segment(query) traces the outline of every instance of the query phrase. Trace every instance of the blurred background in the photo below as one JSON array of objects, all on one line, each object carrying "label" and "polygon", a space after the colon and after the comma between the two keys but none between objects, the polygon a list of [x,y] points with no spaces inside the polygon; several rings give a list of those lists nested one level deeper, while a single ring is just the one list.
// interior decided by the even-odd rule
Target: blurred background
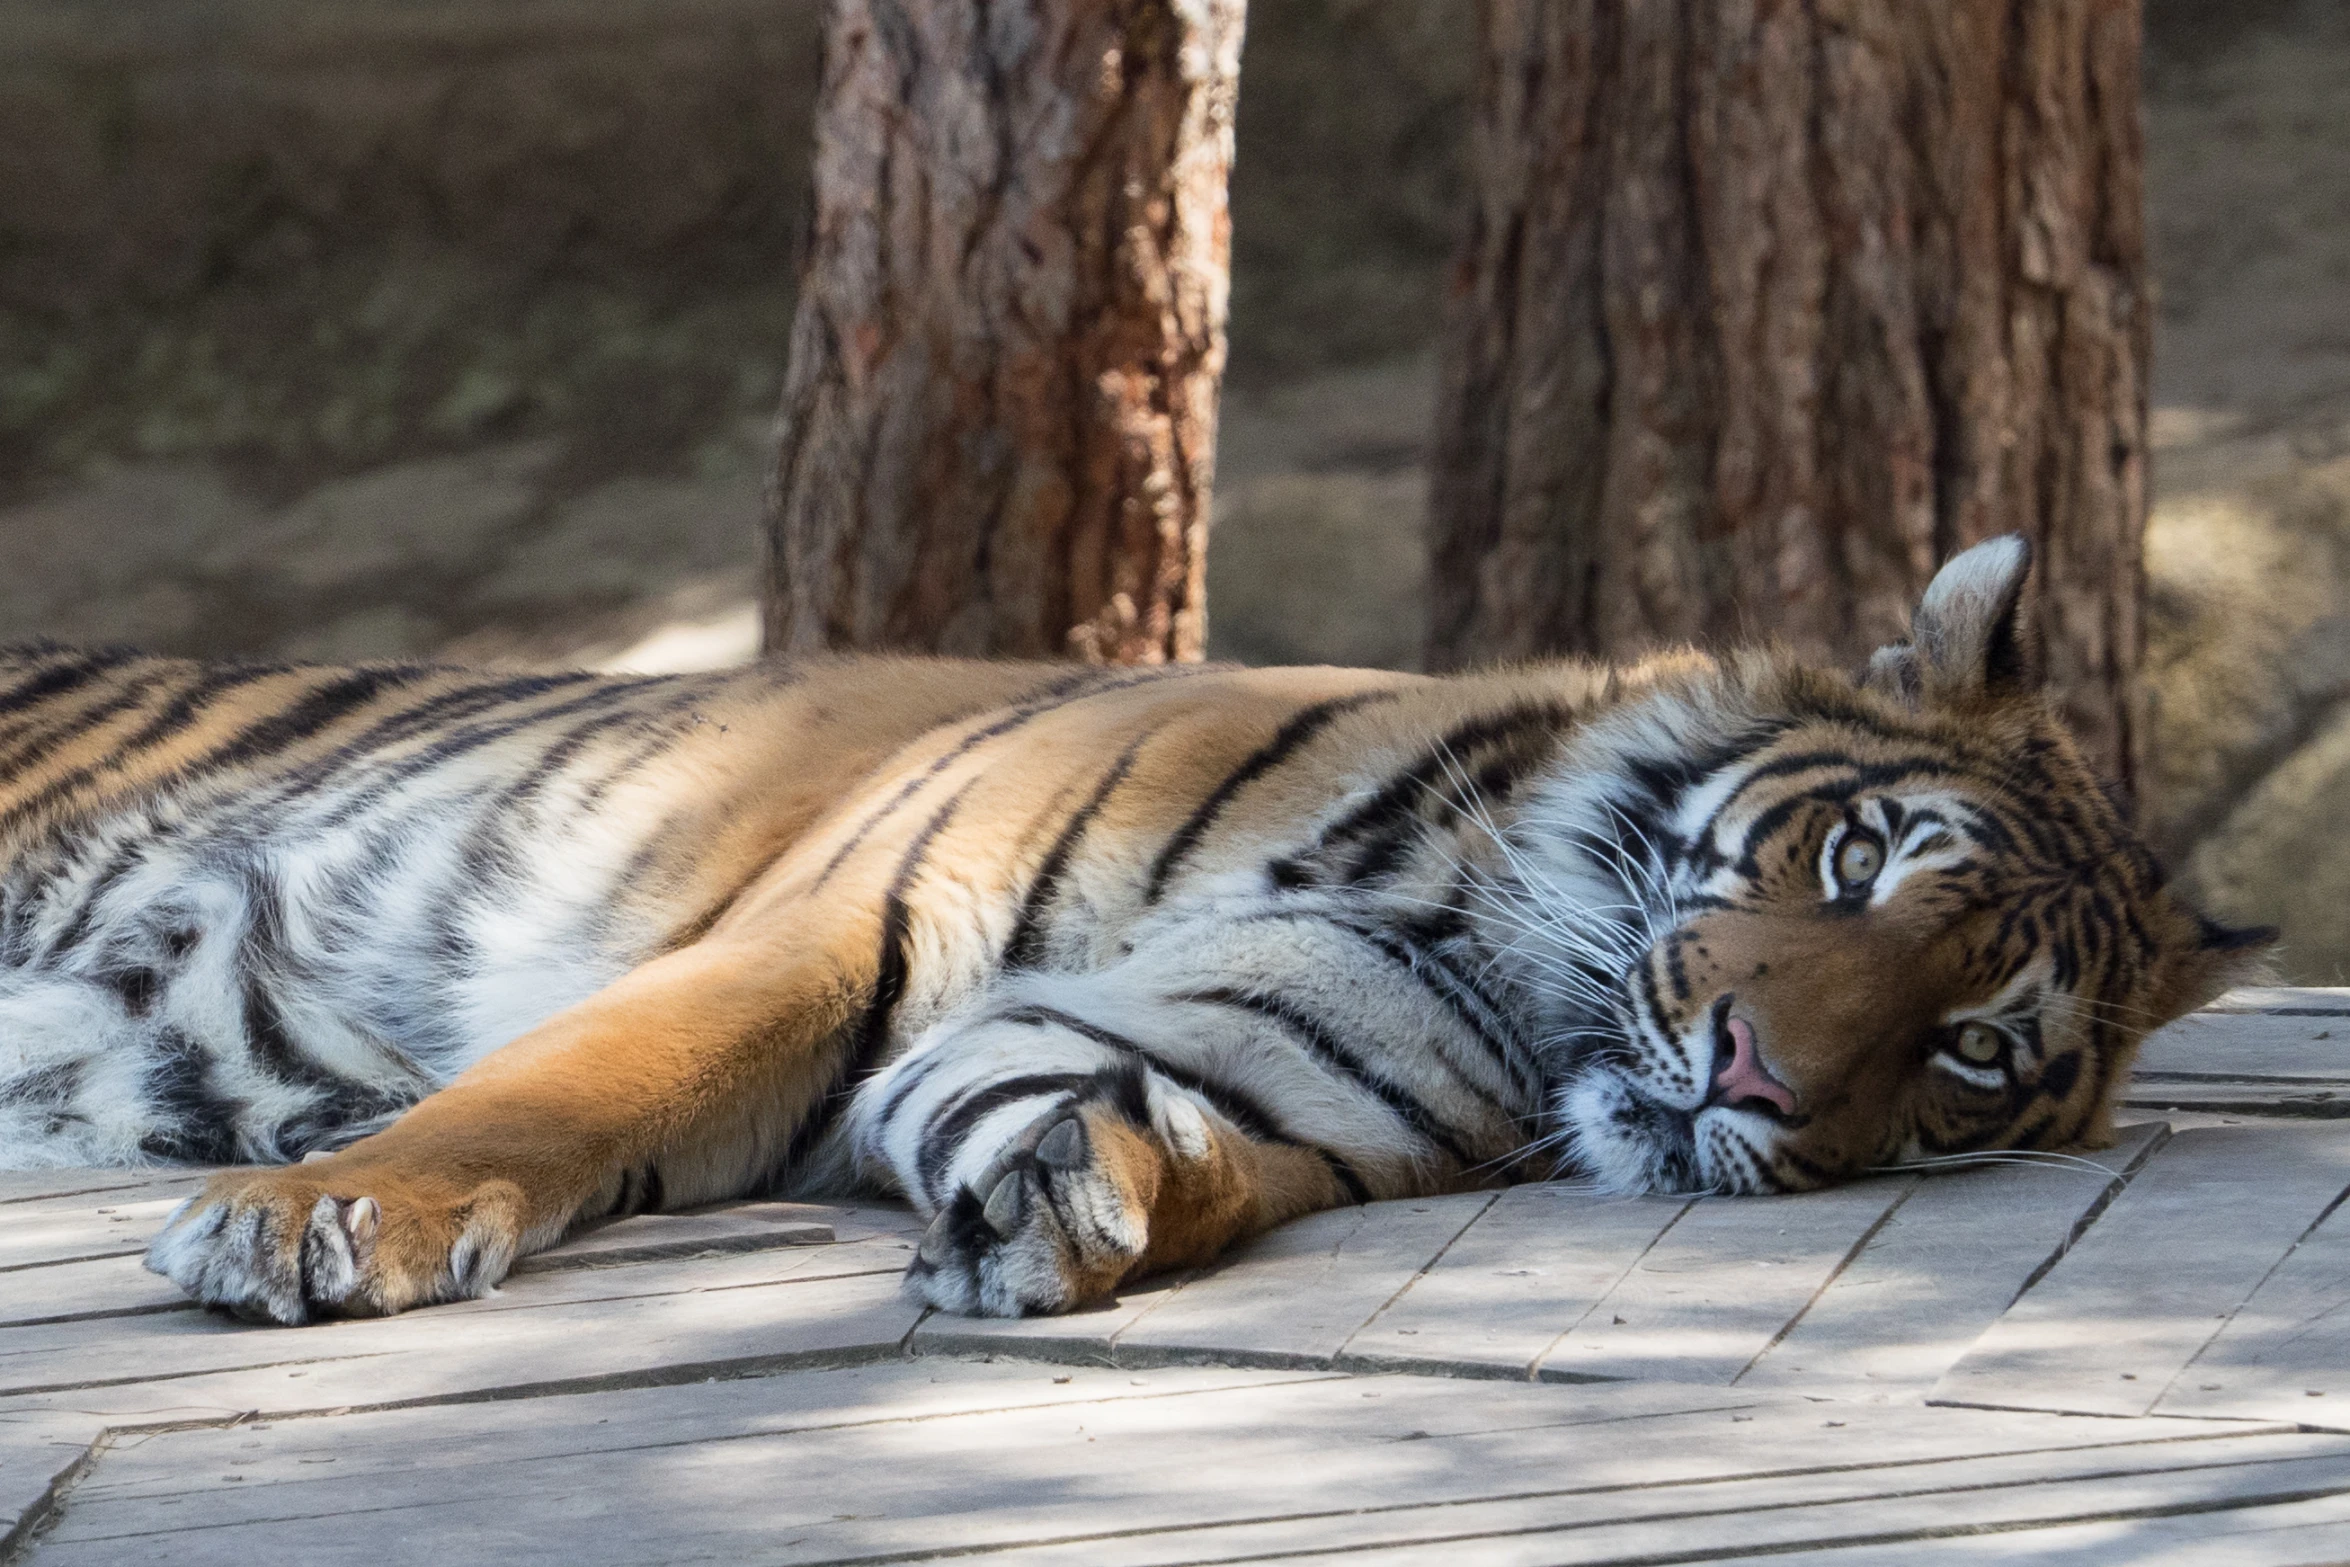
[{"label": "blurred background", "polygon": [[[14,0],[0,15],[0,635],[325,659],[415,656],[674,670],[749,658],[760,492],[793,301],[818,65],[818,0]],[[2223,916],[2282,924],[2293,979],[2350,984],[2350,114],[2350,9],[2336,0],[2147,0],[2148,209],[2158,296],[2150,569],[2151,836]],[[1253,0],[1234,183],[1233,305],[1208,603],[1217,657],[1410,666],[1422,644],[1422,499],[1440,302],[1454,247],[1471,40],[1458,0]]]}]

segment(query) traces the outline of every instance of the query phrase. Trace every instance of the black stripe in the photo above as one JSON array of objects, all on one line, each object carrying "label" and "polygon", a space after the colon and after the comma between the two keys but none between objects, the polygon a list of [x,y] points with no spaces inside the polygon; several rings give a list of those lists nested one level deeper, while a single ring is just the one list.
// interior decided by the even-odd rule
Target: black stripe
[{"label": "black stripe", "polygon": [[[672,685],[668,678],[604,684],[560,703],[450,730],[413,754],[379,766],[359,788],[344,796],[320,827],[340,826],[369,809],[399,786],[442,767],[459,758],[562,718],[576,716],[626,701],[651,688]],[[297,773],[280,782],[281,795],[344,769],[376,762],[382,746],[391,742],[364,735],[330,757],[309,778]],[[486,708],[505,704],[492,700],[481,705]]]},{"label": "black stripe", "polygon": [[1456,972],[1445,958],[1411,943],[1396,932],[1341,924],[1337,927],[1353,934],[1394,965],[1406,971],[1443,1005],[1459,1026],[1498,1064],[1519,1092],[1530,1098],[1539,1096],[1539,1085],[1525,1059],[1528,1054],[1506,1013],[1467,976]]},{"label": "black stripe", "polygon": [[1308,706],[1291,717],[1267,743],[1250,754],[1218,784],[1170,838],[1152,865],[1145,892],[1145,903],[1155,903],[1161,898],[1173,873],[1200,844],[1210,827],[1242,789],[1274,769],[1335,720],[1369,703],[1395,700],[1393,691],[1372,691],[1327,700]]},{"label": "black stripe", "polygon": [[1695,939],[1686,928],[1670,932],[1662,942],[1668,973],[1676,1001],[1685,1002],[1691,998],[1691,988],[1688,976],[1684,949],[1685,945]]},{"label": "black stripe", "polygon": [[676,748],[694,729],[710,725],[697,709],[724,692],[721,682],[704,680],[680,683],[652,707],[601,716],[574,726],[543,752],[533,767],[506,790],[501,803],[512,804],[530,798],[566,767],[600,733],[633,725],[645,738],[606,769],[580,794],[581,809],[593,808],[612,787],[640,767]]},{"label": "black stripe", "polygon": [[[116,847],[105,866],[95,874],[81,878],[79,896],[72,915],[59,933],[50,940],[46,950],[51,957],[70,952],[87,937],[101,905],[121,881],[142,864],[146,853],[164,833],[159,830],[144,837],[132,836]],[[53,884],[69,879],[64,875],[53,871],[50,879]]]},{"label": "black stripe", "polygon": [[90,1059],[86,1057],[51,1063],[0,1082],[0,1105],[25,1106],[47,1111],[60,1121],[88,1122],[86,1116],[66,1114],[80,1090]]},{"label": "black stripe", "polygon": [[313,737],[360,708],[419,679],[414,671],[362,669],[344,674],[306,692],[292,707],[261,719],[221,746],[177,771],[179,778],[197,778],[210,771],[234,769],[276,755]]},{"label": "black stripe", "polygon": [[2081,1070],[2080,1051],[2065,1051],[2047,1059],[2035,1078],[2034,1087],[2039,1094],[2060,1103],[2067,1098],[2078,1084]]},{"label": "black stripe", "polygon": [[283,906],[278,888],[257,873],[243,878],[251,919],[238,953],[242,1018],[248,1058],[283,1085],[328,1095],[328,1104],[305,1107],[302,1123],[316,1132],[399,1109],[411,1100],[347,1080],[305,1053],[293,1036],[280,1005],[268,989],[271,976],[281,967],[284,953]]},{"label": "black stripe", "polygon": [[[545,745],[531,765],[500,792],[498,808],[507,810],[534,797],[586,750],[599,735],[633,726],[654,726],[666,719],[682,722],[674,705],[666,704],[658,711],[648,714],[632,707],[613,712],[602,712],[572,725]],[[619,778],[654,757],[673,749],[690,727],[664,727],[637,746],[616,768],[598,779],[584,805],[592,805]],[[699,692],[688,700],[699,701]]]},{"label": "black stripe", "polygon": [[20,727],[10,738],[19,742],[14,750],[0,757],[0,780],[11,778],[37,764],[64,744],[76,739],[145,702],[160,683],[159,677],[145,674],[118,686],[93,705],[54,715],[55,722],[45,724],[36,719]]},{"label": "black stripe", "polygon": [[[288,781],[315,785],[356,762],[374,759],[388,747],[443,725],[469,719],[495,708],[517,705],[547,694],[603,679],[588,673],[575,672],[551,675],[531,675],[496,681],[467,684],[440,691],[382,719],[333,750],[303,765]],[[599,685],[598,690],[640,689],[646,682]]]},{"label": "black stripe", "polygon": [[109,671],[136,660],[137,656],[121,649],[71,655],[63,662],[36,666],[33,672],[0,692],[0,715],[29,707],[80,688]]},{"label": "black stripe", "polygon": [[156,1040],[156,1054],[141,1085],[156,1117],[156,1126],[140,1140],[141,1151],[155,1157],[191,1163],[235,1163],[240,1152],[235,1123],[246,1102],[220,1092],[214,1082],[211,1062],[200,1046],[176,1030],[164,1030]]},{"label": "black stripe", "polygon": [[[362,668],[310,689],[291,707],[261,718],[206,754],[171,769],[162,782],[185,781],[250,764],[300,744],[371,701],[419,677],[415,671]],[[0,814],[0,831],[58,801],[135,752],[194,722],[203,699],[271,672],[263,666],[224,670],[191,688],[146,727],[103,760],[66,775]]]},{"label": "black stripe", "polygon": [[885,1126],[896,1118],[905,1101],[943,1064],[951,1058],[951,1053],[932,1048],[908,1063],[883,1099],[876,1113],[876,1123]]},{"label": "black stripe", "polygon": [[1716,809],[1707,827],[1727,813],[1755,783],[1767,778],[1814,769],[1842,769],[1842,776],[1831,785],[1813,786],[1774,804],[1748,830],[1742,870],[1751,876],[1752,847],[1802,802],[1816,800],[1840,803],[1863,791],[1881,789],[1916,778],[1955,778],[1979,784],[1987,783],[1980,775],[1945,758],[1914,757],[1888,762],[1864,762],[1847,753],[1815,751],[1755,765]]},{"label": "black stripe", "polygon": [[1257,1140],[1299,1147],[1301,1142],[1286,1131],[1270,1109],[1243,1091],[1216,1084],[1162,1058],[1140,1042],[1064,1011],[1040,1004],[1022,1004],[989,1019],[1024,1026],[1051,1026],[1065,1029],[1099,1045],[1133,1057],[1177,1085],[1197,1093],[1243,1133]]},{"label": "black stripe", "polygon": [[228,665],[209,669],[175,696],[137,732],[121,740],[107,755],[50,781],[36,792],[14,802],[0,813],[0,833],[33,817],[108,771],[163,743],[193,725],[212,700],[236,688],[286,672],[281,667],[266,665]]},{"label": "black stripe", "polygon": [[[1313,910],[1273,908],[1238,916],[1240,923],[1276,922],[1311,925],[1353,938],[1420,986],[1499,1067],[1515,1089],[1529,1100],[1539,1100],[1540,1087],[1525,1059],[1530,1056],[1505,1010],[1470,978],[1456,971],[1445,957],[1412,938],[1412,933],[1380,925],[1360,924]],[[1440,1051],[1436,1057],[1465,1089],[1509,1117],[1522,1112],[1468,1077]],[[1445,940],[1445,931],[1422,924],[1419,932],[1431,940]]]},{"label": "black stripe", "polygon": [[[1821,785],[1781,799],[1763,811],[1749,826],[1741,842],[1737,867],[1741,875],[1752,879],[1761,875],[1758,855],[1763,844],[1796,813],[1815,804],[1846,805],[1856,794],[1921,777],[1971,779],[1968,773],[1940,762],[1920,759],[1900,763],[1862,765],[1847,758],[1848,773],[1834,783]],[[1729,808],[1726,800],[1714,820]]]},{"label": "black stripe", "polygon": [[1672,1015],[1657,984],[1653,949],[1633,966],[1639,975],[1639,992],[1646,1005],[1650,1021],[1654,1022],[1660,1031],[1670,1033],[1666,1022]]},{"label": "black stripe", "polygon": [[[457,954],[471,948],[459,933],[464,918],[495,893],[501,878],[524,873],[525,848],[516,840],[514,819],[535,795],[583,753],[598,735],[614,729],[644,729],[653,734],[577,796],[577,812],[591,812],[609,787],[638,767],[676,748],[687,731],[676,722],[711,693],[708,684],[677,684],[662,693],[650,708],[628,705],[616,711],[595,711],[642,694],[643,687],[602,688],[507,725],[485,727],[466,749],[543,725],[550,718],[594,713],[553,737],[537,737],[543,747],[535,761],[480,810],[458,853],[470,874],[434,914],[442,949]],[[658,834],[639,846],[617,879],[617,886],[631,887],[662,851]],[[344,803],[330,820],[337,823],[359,813],[359,803],[383,794],[402,771],[397,769]],[[430,764],[446,763],[453,753],[436,752]]]},{"label": "black stripe", "polygon": [[1175,1000],[1208,1004],[1248,1013],[1272,1022],[1306,1048],[1307,1053],[1375,1097],[1428,1141],[1468,1167],[1476,1162],[1455,1136],[1411,1092],[1374,1068],[1314,1018],[1276,997],[1225,987],[1214,987],[1180,994]]},{"label": "black stripe", "polygon": [[665,1203],[665,1185],[657,1164],[649,1162],[640,1168],[625,1169],[621,1173],[614,1201],[606,1213],[607,1218],[661,1212]]},{"label": "black stripe", "polygon": [[875,979],[870,997],[852,1036],[853,1044],[827,1089],[790,1139],[782,1170],[795,1172],[828,1133],[857,1092],[882,1069],[892,1015],[903,997],[909,973],[908,944],[912,917],[906,899],[935,839],[958,810],[971,786],[969,782],[933,814],[903,855],[885,897]]},{"label": "black stripe", "polygon": [[1333,1150],[1316,1145],[1312,1149],[1322,1160],[1356,1206],[1367,1204],[1373,1200],[1373,1195],[1368,1186],[1351,1164]]},{"label": "black stripe", "polygon": [[1076,846],[1100,811],[1129,773],[1139,751],[1151,736],[1137,736],[1102,777],[1087,802],[1070,818],[1050,848],[1028,890],[1001,959],[1003,968],[1031,967],[1041,953],[1044,917],[1058,890]]},{"label": "black stripe", "polygon": [[[905,783],[897,794],[861,821],[820,872],[809,890],[819,890],[881,822],[888,818],[970,751],[1072,701],[1094,694],[1109,679],[1105,671],[1089,668],[1053,682],[1017,704],[1001,718],[966,735],[919,774]],[[1136,682],[1120,681],[1112,689]]]},{"label": "black stripe", "polygon": [[302,1051],[268,985],[277,939],[273,920],[258,919],[240,957],[242,1010],[248,1057],[278,1082],[325,1096],[278,1127],[279,1154],[297,1158],[311,1144],[344,1128],[395,1112],[415,1102],[416,1094],[388,1091],[341,1075]]},{"label": "black stripe", "polygon": [[[1322,853],[1362,841],[1370,845],[1344,878],[1358,884],[1391,870],[1410,841],[1413,828],[1419,824],[1423,797],[1441,779],[1471,792],[1478,803],[1507,794],[1526,773],[1539,765],[1547,753],[1534,753],[1507,759],[1498,770],[1455,780],[1454,771],[1468,772],[1471,754],[1491,744],[1514,739],[1531,730],[1558,730],[1572,721],[1572,711],[1561,703],[1521,704],[1497,714],[1483,715],[1456,725],[1370,797],[1323,833],[1315,848]],[[1448,792],[1442,796],[1447,818],[1465,808],[1468,801],[1455,802]]]},{"label": "black stripe", "polygon": [[[1793,1167],[1816,1187],[1839,1184],[1850,1177],[1844,1172],[1833,1170],[1808,1158],[1792,1145],[1781,1144],[1770,1151],[1774,1162],[1782,1162]],[[1955,1148],[1928,1144],[1932,1152],[1961,1151]]]},{"label": "black stripe", "polygon": [[[579,793],[580,809],[594,809],[613,788],[647,765],[675,749],[699,728],[709,724],[693,707],[704,697],[719,694],[710,687],[688,693],[692,701],[667,705],[661,711],[645,716],[646,738],[608,767]],[[795,676],[776,687],[792,683],[800,677]],[[552,772],[542,757],[541,769]],[[720,734],[730,726],[717,725]],[[539,787],[534,780],[529,789]]]},{"label": "black stripe", "polygon": [[1073,1093],[1094,1083],[1095,1074],[1088,1071],[1031,1074],[995,1081],[969,1091],[932,1118],[922,1132],[917,1160],[918,1180],[922,1195],[936,1204],[944,1200],[937,1190],[938,1180],[978,1122],[996,1110],[1026,1099]]},{"label": "black stripe", "polygon": [[242,1010],[248,1052],[253,1061],[276,1080],[291,1087],[332,1090],[345,1086],[340,1079],[303,1054],[292,1038],[281,1010],[260,975],[248,971],[241,982]]},{"label": "black stripe", "polygon": [[1371,1202],[1372,1193],[1348,1161],[1329,1147],[1295,1137],[1285,1130],[1272,1111],[1245,1091],[1209,1080],[1159,1057],[1142,1043],[1054,1008],[1032,1004],[1015,1007],[990,1020],[1030,1026],[1057,1026],[1138,1060],[1146,1069],[1199,1096],[1240,1132],[1254,1140],[1303,1150],[1319,1158],[1356,1204]]}]

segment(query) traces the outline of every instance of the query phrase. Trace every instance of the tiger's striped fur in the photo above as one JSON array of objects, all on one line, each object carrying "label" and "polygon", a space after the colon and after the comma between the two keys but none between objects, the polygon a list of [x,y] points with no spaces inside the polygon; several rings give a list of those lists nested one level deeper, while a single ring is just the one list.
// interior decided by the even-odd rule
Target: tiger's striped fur
[{"label": "tiger's striped fur", "polygon": [[1621,1189],[1799,1190],[1912,1154],[2096,1139],[2138,1036],[2224,984],[2248,949],[2174,898],[2017,670],[2021,548],[1992,544],[1955,561],[1864,685],[1764,654],[1668,657],[1625,671],[1562,663],[1446,679],[1352,670],[1096,669],[862,658],[675,679],[212,665],[41,647],[0,657],[0,1164],[306,1161],[221,1175],[156,1238],[149,1263],[206,1301],[283,1322],[476,1295],[521,1255],[601,1217],[765,1191],[897,1190],[934,1216],[911,1285],[939,1305],[998,1314],[1062,1309],[1311,1209],[1575,1170]]}]

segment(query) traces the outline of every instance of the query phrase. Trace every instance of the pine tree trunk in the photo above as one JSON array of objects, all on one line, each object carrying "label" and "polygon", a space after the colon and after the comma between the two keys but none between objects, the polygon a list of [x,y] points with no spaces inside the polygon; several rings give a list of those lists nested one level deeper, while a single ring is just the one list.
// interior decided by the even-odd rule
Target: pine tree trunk
[{"label": "pine tree trunk", "polygon": [[2052,675],[2078,731],[2124,786],[2133,782],[2134,680],[2140,657],[2150,309],[2146,283],[2136,0],[1482,0],[1473,223],[1456,279],[1433,493],[1434,665],[1557,651],[1618,656],[1669,641],[1779,638],[1806,654],[1851,665],[1903,631],[1907,611],[1941,559],[1989,535],[2020,530],[2034,542]]},{"label": "pine tree trunk", "polygon": [[1227,206],[1243,0],[831,0],[818,128],[814,228],[793,332],[769,507],[764,636],[770,652],[852,647],[1150,662],[1200,657],[1204,641],[1204,557],[1227,292]]}]

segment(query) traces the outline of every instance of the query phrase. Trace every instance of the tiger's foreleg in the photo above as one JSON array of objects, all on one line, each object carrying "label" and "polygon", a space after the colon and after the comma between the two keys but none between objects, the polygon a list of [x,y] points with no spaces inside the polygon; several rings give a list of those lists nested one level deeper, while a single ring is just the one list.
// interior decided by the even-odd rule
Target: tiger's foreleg
[{"label": "tiger's foreleg", "polygon": [[316,1316],[381,1314],[486,1293],[520,1256],[558,1241],[576,1222],[647,1207],[676,1206],[738,1194],[773,1173],[822,1118],[861,1049],[858,1021],[871,1002],[870,932],[845,926],[836,942],[802,925],[791,940],[706,941],[655,960],[489,1057],[376,1135],[300,1166],[226,1171],[170,1220],[151,1246],[147,1263],[202,1301],[250,1318],[297,1324]]},{"label": "tiger's foreleg", "polygon": [[869,1089],[860,1117],[859,1150],[934,1217],[909,1272],[909,1289],[934,1305],[968,1314],[1021,1315],[1057,1312],[1106,1295],[1130,1278],[1206,1262],[1237,1241],[1298,1214],[1356,1199],[1330,1156],[1278,1132],[1266,1117],[1173,1063],[1165,1053],[1073,1014],[1031,1005],[944,1027]]},{"label": "tiger's foreleg", "polygon": [[1491,1183],[1523,1145],[1532,1098],[1514,1085],[1508,1064],[1414,975],[1340,928],[1311,920],[1258,922],[1212,915],[1161,929],[1108,969],[1078,974],[1013,974],[923,1037],[859,1096],[855,1148],[866,1169],[885,1174],[933,1218],[909,1275],[910,1288],[933,1304],[970,1314],[1021,1315],[1068,1310],[1147,1273],[1208,1262],[1235,1242],[1316,1209]]}]

